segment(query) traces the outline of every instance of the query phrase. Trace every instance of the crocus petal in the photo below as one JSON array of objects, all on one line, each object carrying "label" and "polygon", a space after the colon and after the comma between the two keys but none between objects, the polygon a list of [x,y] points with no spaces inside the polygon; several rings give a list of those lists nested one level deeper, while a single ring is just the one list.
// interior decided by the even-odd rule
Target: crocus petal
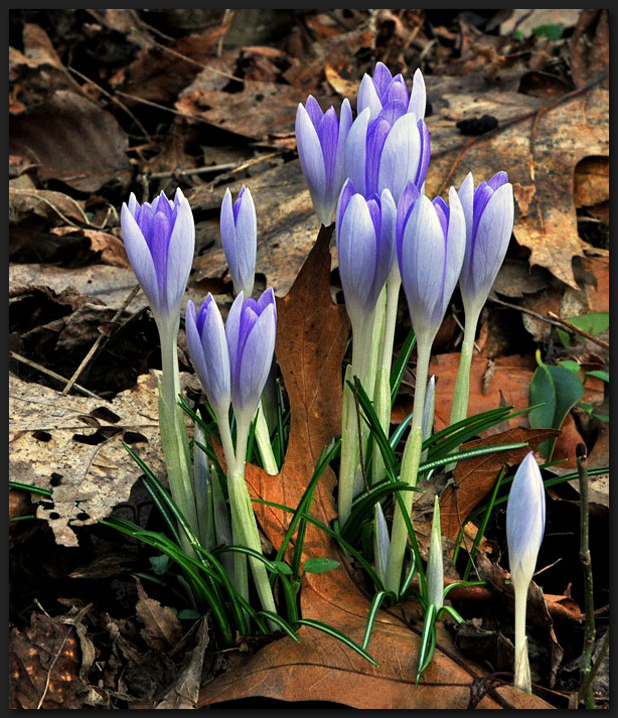
[{"label": "crocus petal", "polygon": [[426,109],[426,88],[423,75],[420,69],[417,69],[414,74],[412,88],[408,108],[408,112],[412,113],[420,120],[424,120]]},{"label": "crocus petal", "polygon": [[336,224],[339,269],[347,310],[353,323],[360,320],[372,309],[371,300],[372,281],[378,252],[376,232],[366,201],[361,194],[355,194],[350,198],[345,211]]},{"label": "crocus petal", "polygon": [[515,583],[529,584],[533,576],[545,528],[545,494],[541,474],[533,452],[529,452],[520,465],[512,482],[507,505],[506,526],[508,552],[511,576]]},{"label": "crocus petal", "polygon": [[446,247],[441,224],[431,201],[423,194],[415,203],[406,223],[402,234],[398,239],[398,257],[402,282],[415,332],[432,339],[438,329],[433,318],[434,306],[441,301]]},{"label": "crocus petal", "polygon": [[326,183],[326,172],[322,150],[316,128],[303,105],[299,104],[296,117],[295,130],[300,163],[312,200],[315,211],[321,221],[325,214],[321,199],[323,189]]},{"label": "crocus petal", "polygon": [[228,346],[230,361],[231,378],[232,386],[238,379],[238,351],[241,329],[242,310],[244,301],[244,295],[241,291],[237,296],[231,306],[228,313],[225,324],[225,330]]},{"label": "crocus petal", "polygon": [[449,218],[448,222],[446,262],[442,304],[444,314],[459,279],[465,253],[466,243],[466,221],[462,206],[455,188],[451,187],[449,191]]},{"label": "crocus petal", "polygon": [[169,240],[167,262],[167,291],[168,311],[172,314],[179,312],[193,261],[195,245],[195,228],[193,216],[189,203],[183,195],[179,188],[176,193],[177,210],[175,223]]},{"label": "crocus petal", "polygon": [[254,415],[260,400],[272,363],[274,351],[276,334],[276,323],[274,306],[270,303],[263,311],[252,326],[244,343],[241,356],[237,358],[239,362],[237,380],[232,389],[234,410],[238,415],[242,414],[250,420]]},{"label": "crocus petal", "polygon": [[121,211],[121,225],[126,252],[132,268],[143,291],[147,298],[152,310],[155,315],[160,315],[164,313],[165,308],[161,306],[157,276],[151,252],[146,240],[129,207],[137,202],[132,194],[128,205],[124,202]]},{"label": "crocus petal", "polygon": [[231,191],[227,188],[222,202],[220,223],[222,244],[233,282],[235,295],[242,291],[246,296],[250,296],[253,290],[257,244],[257,220],[254,202],[250,190],[243,185],[236,201],[232,206]]},{"label": "crocus petal", "polygon": [[[208,400],[219,417],[227,412],[230,402],[230,368],[228,348],[222,317],[213,297],[209,294],[200,311],[199,322],[196,317],[195,308],[191,300],[187,301],[187,308],[185,318],[187,341],[192,362]],[[197,326],[201,323],[201,331]]]},{"label": "crocus petal", "polygon": [[356,118],[352,124],[349,131],[345,147],[344,158],[345,176],[349,178],[353,181],[357,192],[364,195],[366,191],[366,176],[367,134],[368,126],[371,114],[369,108],[365,108]]},{"label": "crocus petal", "polygon": [[415,114],[408,113],[396,120],[389,132],[383,147],[379,168],[378,191],[388,187],[397,201],[409,181],[414,181],[417,173],[421,148],[421,141]]},{"label": "crocus petal", "polygon": [[496,190],[488,201],[480,218],[476,230],[470,263],[471,271],[461,284],[463,303],[484,304],[504,259],[512,233],[514,212],[512,185],[507,183],[502,185]]},{"label": "crocus petal", "polygon": [[357,98],[357,111],[359,115],[365,108],[369,108],[371,117],[376,117],[382,109],[382,103],[373,80],[368,74],[365,74],[360,82]]}]

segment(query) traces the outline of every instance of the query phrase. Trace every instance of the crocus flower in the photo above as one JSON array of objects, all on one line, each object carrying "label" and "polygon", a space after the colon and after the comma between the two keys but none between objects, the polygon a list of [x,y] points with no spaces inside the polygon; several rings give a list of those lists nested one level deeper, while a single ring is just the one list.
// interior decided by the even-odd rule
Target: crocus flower
[{"label": "crocus flower", "polygon": [[125,246],[130,263],[145,294],[157,322],[178,321],[181,304],[193,260],[195,241],[195,228],[190,206],[181,190],[177,189],[173,202],[169,200],[163,192],[150,203],[139,204],[132,192],[128,203],[122,203],[121,222]]},{"label": "crocus flower", "polygon": [[236,200],[232,205],[232,196],[228,187],[225,192],[221,206],[220,227],[222,245],[231,274],[236,295],[243,291],[245,297],[250,297],[253,292],[257,246],[257,221],[255,207],[251,192],[243,185]]},{"label": "crocus flower", "polygon": [[545,527],[545,498],[544,487],[540,471],[533,452],[529,452],[520,465],[512,482],[507,505],[506,522],[507,545],[511,576],[515,595],[515,685],[525,691],[531,692],[531,683],[526,634],[526,609],[528,588],[533,576]]},{"label": "crocus flower", "polygon": [[511,576],[514,583],[529,584],[534,573],[538,554],[543,537],[545,525],[545,497],[544,486],[538,464],[531,450],[519,466],[512,483],[507,504],[506,527],[509,560]]},{"label": "crocus flower", "polygon": [[440,326],[460,274],[465,248],[465,217],[456,190],[452,187],[449,192],[449,206],[439,197],[432,202],[423,195],[414,203],[406,218],[402,221],[397,236],[397,251],[402,283],[407,300],[413,327],[419,342],[423,340],[431,343]]},{"label": "crocus flower", "polygon": [[333,221],[338,197],[345,179],[344,168],[344,147],[352,121],[352,113],[349,101],[345,98],[341,106],[339,120],[333,106],[324,113],[314,97],[310,95],[305,106],[299,104],[297,111],[295,129],[300,162],[310,193],[314,209],[322,226],[329,226]]},{"label": "crocus flower", "polygon": [[404,77],[401,73],[394,76],[385,64],[377,61],[372,78],[368,73],[364,75],[360,84],[357,100],[357,113],[360,114],[366,107],[370,108],[372,117],[376,117],[387,103],[396,99],[406,106],[406,112],[413,112],[419,121],[424,119],[426,107],[426,91],[424,79],[421,70],[417,69],[414,75],[412,89],[409,94]]},{"label": "crocus flower", "polygon": [[383,190],[380,195],[373,195],[366,199],[362,194],[357,192],[352,181],[347,180],[342,190],[337,209],[336,235],[339,270],[346,305],[353,327],[370,315],[375,306],[380,292],[386,281],[394,261],[395,253],[395,239],[396,207],[393,197],[388,189]]},{"label": "crocus flower", "polygon": [[268,288],[257,301],[251,298],[245,299],[242,293],[237,296],[230,309],[225,326],[225,332],[228,344],[230,363],[232,404],[238,421],[244,416],[250,422],[255,414],[267,379],[271,368],[274,352],[276,333],[276,305],[273,288]]},{"label": "crocus flower", "polygon": [[209,402],[217,414],[223,416],[227,413],[231,399],[231,386],[229,353],[223,320],[218,307],[210,292],[197,314],[193,302],[189,300],[186,307],[185,323],[188,347],[192,362]]},{"label": "crocus flower", "polygon": [[430,139],[426,123],[412,112],[407,112],[407,104],[397,99],[387,101],[377,116],[373,117],[371,108],[367,107],[358,115],[349,131],[345,149],[345,176],[353,180],[358,192],[367,197],[388,187],[397,203],[408,182],[412,182],[419,188],[423,187],[430,159]]},{"label": "crocus flower", "polygon": [[482,182],[475,190],[473,176],[469,173],[460,186],[459,195],[466,219],[466,250],[460,278],[460,288],[465,311],[473,316],[477,316],[485,302],[506,254],[513,227],[514,215],[513,189],[505,172],[498,172],[487,182]]}]

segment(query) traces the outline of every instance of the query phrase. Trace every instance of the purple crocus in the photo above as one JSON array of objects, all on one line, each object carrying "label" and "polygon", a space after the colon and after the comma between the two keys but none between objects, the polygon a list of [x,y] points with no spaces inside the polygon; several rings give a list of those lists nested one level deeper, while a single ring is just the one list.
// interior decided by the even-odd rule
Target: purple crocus
[{"label": "purple crocus", "polygon": [[426,107],[426,91],[424,79],[421,70],[417,69],[414,75],[412,89],[409,93],[404,76],[400,73],[394,76],[386,65],[381,62],[377,62],[374,69],[373,77],[368,74],[363,75],[360,85],[357,100],[357,113],[361,114],[366,107],[370,108],[372,118],[377,116],[386,104],[395,100],[406,106],[406,112],[413,112],[419,121],[424,119]]},{"label": "purple crocus", "polygon": [[532,579],[535,569],[539,550],[542,542],[545,526],[545,491],[540,469],[532,451],[530,451],[519,466],[512,483],[507,504],[506,523],[507,544],[511,576],[515,584],[525,584],[526,588]]},{"label": "purple crocus", "polygon": [[506,514],[506,528],[508,555],[515,600],[515,640],[514,685],[527,692],[531,692],[531,681],[526,634],[526,614],[528,590],[533,577],[545,528],[545,492],[539,466],[531,450],[519,466],[512,483],[508,498]]},{"label": "purple crocus", "polygon": [[255,206],[250,190],[243,185],[234,204],[229,188],[225,191],[221,207],[220,226],[222,245],[231,274],[236,296],[242,291],[246,297],[250,297],[253,292],[257,246],[257,222]]},{"label": "purple crocus", "polygon": [[465,311],[473,316],[477,316],[485,302],[505,257],[513,227],[514,215],[513,189],[506,172],[501,171],[495,174],[489,181],[480,183],[474,190],[474,181],[471,172],[466,177],[459,188],[459,195],[466,218],[466,250],[460,278],[460,288]]},{"label": "purple crocus", "polygon": [[188,346],[192,362],[206,395],[214,410],[221,416],[227,411],[231,400],[237,420],[251,422],[257,409],[273,361],[276,333],[276,307],[273,289],[269,288],[256,300],[251,298],[245,299],[242,291],[234,300],[224,325],[215,301],[210,293],[197,314],[191,301],[187,302],[186,322]]},{"label": "purple crocus", "polygon": [[232,402],[237,419],[242,415],[251,421],[258,407],[264,387],[270,371],[273,359],[276,335],[276,303],[273,289],[269,288],[256,300],[249,298],[245,300],[242,293],[237,296],[230,309],[225,326],[225,331],[229,350],[231,379]]},{"label": "purple crocus", "polygon": [[178,321],[181,304],[193,260],[195,241],[195,228],[190,206],[181,190],[177,189],[173,202],[169,200],[163,192],[150,203],[139,204],[132,192],[128,202],[122,204],[121,223],[125,246],[129,260],[140,285],[147,298],[157,323]]},{"label": "purple crocus", "polygon": [[315,98],[310,95],[305,106],[299,104],[297,111],[295,129],[300,162],[310,193],[314,209],[322,226],[329,226],[333,221],[338,197],[345,178],[344,169],[344,147],[352,121],[352,113],[349,100],[344,99],[341,106],[339,120],[333,106],[324,113]]},{"label": "purple crocus", "polygon": [[383,190],[380,195],[374,194],[367,199],[356,190],[352,180],[347,180],[342,190],[337,209],[336,235],[339,270],[347,310],[354,327],[369,317],[375,307],[379,294],[387,279],[395,258],[395,241],[396,207],[393,197],[388,189]]},{"label": "purple crocus", "polygon": [[413,327],[419,342],[423,340],[432,343],[441,323],[460,274],[465,248],[465,217],[456,191],[452,187],[449,192],[449,205],[439,196],[432,202],[423,194],[414,203],[401,225],[397,234],[397,253],[403,288],[407,299]]},{"label": "purple crocus", "polygon": [[369,105],[358,115],[349,131],[345,149],[345,176],[353,180],[358,192],[367,197],[388,188],[397,202],[408,183],[412,182],[419,188],[423,187],[430,159],[430,139],[426,124],[413,113],[407,111],[407,104],[398,98],[388,101],[374,118]]},{"label": "purple crocus", "polygon": [[193,365],[207,397],[215,412],[223,416],[227,413],[231,399],[231,386],[229,353],[223,320],[218,307],[210,292],[197,314],[193,302],[189,300],[186,307],[185,323],[188,347]]}]

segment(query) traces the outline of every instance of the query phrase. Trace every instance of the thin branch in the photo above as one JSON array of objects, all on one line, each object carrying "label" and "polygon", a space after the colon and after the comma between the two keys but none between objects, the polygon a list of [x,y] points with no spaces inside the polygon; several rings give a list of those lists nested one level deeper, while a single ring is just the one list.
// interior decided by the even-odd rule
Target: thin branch
[{"label": "thin branch", "polygon": [[[15,352],[11,350],[9,353],[11,357],[22,363],[50,376],[63,384],[66,384],[67,379],[59,374]],[[105,401],[101,397],[76,383],[73,384],[75,389],[86,395],[101,401]]]},{"label": "thin branch", "polygon": [[[99,334],[96,340],[87,354],[84,358],[75,372],[64,388],[61,394],[65,395],[69,392],[83,371],[85,367],[89,362],[104,340],[108,338],[103,334]],[[140,290],[139,283],[131,291],[121,306],[114,315],[111,321],[113,322],[117,321],[124,311]]]}]

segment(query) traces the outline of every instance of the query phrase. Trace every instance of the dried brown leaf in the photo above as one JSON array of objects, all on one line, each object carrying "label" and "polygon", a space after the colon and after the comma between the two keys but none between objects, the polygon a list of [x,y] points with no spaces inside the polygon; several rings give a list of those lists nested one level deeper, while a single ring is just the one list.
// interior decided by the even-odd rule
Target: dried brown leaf
[{"label": "dried brown leaf", "polygon": [[59,618],[33,613],[29,625],[23,630],[14,627],[9,630],[9,708],[14,709],[79,709],[83,707],[81,695],[84,685],[80,677],[81,658],[79,641],[72,626],[65,623]]},{"label": "dried brown leaf", "polygon": [[[582,159],[592,156],[607,157],[609,149],[609,99],[607,90],[595,86],[575,96],[567,95],[549,104],[517,93],[484,91],[473,84],[471,93],[452,85],[454,81],[442,79],[428,87],[429,98],[442,108],[442,118],[427,118],[432,140],[432,156],[427,179],[427,190],[430,195],[444,191],[451,185],[458,187],[468,172],[473,171],[476,182],[489,179],[496,171],[506,170],[513,185],[516,205],[514,235],[517,242],[531,250],[529,261],[547,268],[562,282],[578,289],[572,266],[573,256],[584,256],[584,250],[591,248],[579,237],[574,200],[574,169]],[[465,142],[459,137],[453,121],[444,121],[450,117],[456,119],[466,115],[488,114],[497,118],[501,127],[494,133]]]},{"label": "dried brown leaf", "polygon": [[470,450],[480,446],[526,442],[528,446],[517,449],[496,452],[460,461],[455,469],[454,475],[455,485],[448,486],[443,493],[440,500],[441,523],[443,535],[455,540],[463,522],[471,511],[492,489],[499,473],[504,466],[513,466],[521,463],[528,452],[534,449],[545,440],[558,435],[559,431],[552,429],[533,429],[517,427],[500,433],[467,442],[461,446],[461,450]]},{"label": "dried brown leaf", "polygon": [[41,181],[57,178],[78,191],[93,192],[112,179],[129,179],[129,166],[127,154],[128,138],[114,117],[91,100],[70,90],[58,90],[55,94],[28,114],[11,118],[9,142],[11,154],[27,156],[38,165],[38,176]]},{"label": "dried brown leaf", "polygon": [[144,625],[140,633],[149,647],[165,652],[172,650],[182,638],[182,627],[179,619],[169,606],[162,606],[160,602],[149,597],[146,593],[140,580],[137,579],[138,600],[136,604],[136,614]]}]

